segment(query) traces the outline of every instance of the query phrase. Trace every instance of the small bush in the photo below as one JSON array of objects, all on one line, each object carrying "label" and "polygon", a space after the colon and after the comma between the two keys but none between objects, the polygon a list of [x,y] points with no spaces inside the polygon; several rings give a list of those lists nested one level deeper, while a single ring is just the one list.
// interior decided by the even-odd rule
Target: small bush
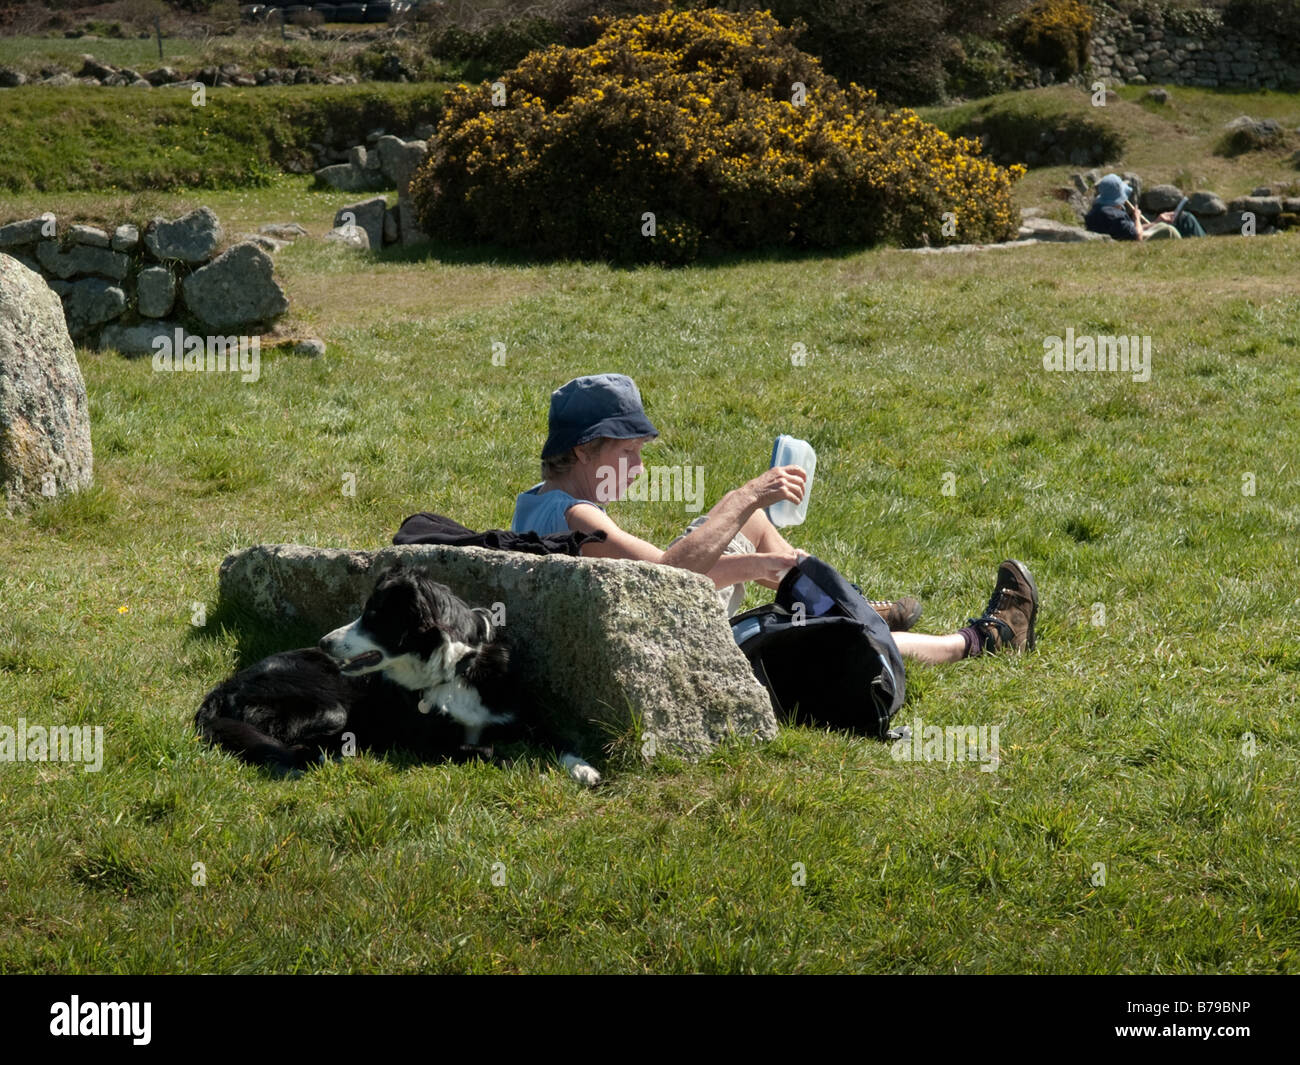
[{"label": "small bush", "polygon": [[1010,42],[1028,59],[1044,69],[1052,71],[1059,80],[1068,80],[1085,68],[1089,60],[1093,16],[1086,6],[1077,0],[1041,0],[1016,20],[1009,33]]},{"label": "small bush", "polygon": [[819,59],[827,72],[844,83],[852,81],[870,89],[887,102],[914,104],[936,103],[944,99],[944,63],[953,52],[955,42],[945,31],[946,8],[943,0],[725,0],[720,6],[769,9],[775,18],[798,31],[797,45]]},{"label": "small bush", "polygon": [[944,64],[946,94],[953,97],[975,98],[995,95],[1029,85],[1030,77],[1023,65],[1007,54],[1005,46],[1000,42],[979,37],[965,36],[958,39],[958,46]]},{"label": "small bush", "polygon": [[1220,138],[1214,148],[1215,154],[1229,158],[1255,151],[1283,151],[1289,149],[1292,142],[1281,124],[1272,119],[1263,119],[1241,124],[1235,128],[1227,130]]},{"label": "small bush", "polygon": [[125,39],[126,34],[120,22],[116,21],[88,20],[83,26],[85,32],[107,39]]},{"label": "small bush", "polygon": [[1185,35],[1204,38],[1214,38],[1221,34],[1224,27],[1222,10],[1205,6],[1178,7],[1165,7],[1162,13],[1163,25],[1166,30]]},{"label": "small bush", "polygon": [[[765,13],[734,14],[713,10],[640,16],[609,23],[597,43],[582,49],[554,47],[532,54],[505,78],[506,106],[493,106],[491,85],[450,90],[431,157],[412,182],[411,195],[425,231],[443,238],[524,248],[536,254],[682,263],[701,255],[777,246],[821,248],[886,241],[908,244],[1007,239],[1017,230],[1010,187],[1019,174],[978,157],[978,144],[949,136],[909,111],[890,113],[858,85],[843,89],[792,42],[793,34]],[[647,211],[655,215],[654,237],[642,235]],[[956,215],[957,232],[944,234],[946,211]],[[794,84],[806,86],[802,106],[791,102]]]},{"label": "small bush", "polygon": [[561,29],[558,23],[548,18],[535,17],[511,19],[495,23],[475,31],[458,25],[447,26],[430,34],[429,47],[432,55],[441,59],[461,61],[473,60],[484,64],[488,69],[505,70],[516,65],[530,52],[561,40]]},{"label": "small bush", "polygon": [[496,74],[516,66],[529,53],[553,44],[582,47],[593,43],[600,34],[598,19],[633,14],[656,13],[669,8],[670,0],[564,0],[543,14],[512,15],[504,17],[498,12],[460,12],[456,18],[445,14],[427,37],[431,55],[439,59],[471,64],[467,69],[478,74]]}]

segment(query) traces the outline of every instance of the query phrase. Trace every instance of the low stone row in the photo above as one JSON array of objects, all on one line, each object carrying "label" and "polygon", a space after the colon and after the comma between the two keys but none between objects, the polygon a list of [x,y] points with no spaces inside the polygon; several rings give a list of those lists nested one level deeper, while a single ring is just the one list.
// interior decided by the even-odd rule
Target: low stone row
[{"label": "low stone row", "polygon": [[138,339],[183,323],[194,323],[211,333],[260,332],[288,309],[288,301],[273,275],[273,262],[262,243],[278,244],[271,238],[246,239],[217,254],[225,236],[216,214],[203,206],[176,220],[154,218],[141,234],[135,225],[123,224],[111,233],[90,225],[71,225],[61,241],[57,236],[57,220],[53,214],[0,225],[0,250],[41,275],[62,300],[68,330],[74,339],[89,345],[128,351]]},{"label": "low stone row", "polygon": [[[380,139],[394,135],[382,127],[370,130],[366,136],[364,144],[350,145],[323,136],[320,140],[311,142],[306,146],[315,158],[313,172],[327,168],[335,164],[350,164],[354,161],[356,149],[361,148],[366,154],[361,160],[362,170],[384,169],[385,155],[380,153],[378,143]],[[414,132],[409,136],[399,136],[395,138],[404,144],[421,143],[427,146],[436,134],[436,127],[429,122],[414,126]],[[390,183],[385,188],[395,187],[398,174],[389,172],[386,177]],[[336,187],[326,176],[319,180]],[[346,190],[342,191],[372,191],[368,189]]]},{"label": "low stone row", "polygon": [[384,135],[377,138],[373,147],[357,146],[350,150],[348,163],[325,167],[315,172],[316,183],[346,191],[357,192],[396,188],[398,195],[397,204],[390,207],[382,195],[343,206],[336,212],[333,229],[325,238],[355,247],[376,250],[387,244],[410,245],[426,241],[429,237],[420,230],[409,194],[410,180],[428,157],[428,143],[424,140],[404,140],[396,136]]},{"label": "low stone row", "polygon": [[[414,173],[425,160],[429,150],[428,141],[424,139],[405,140],[395,135],[382,135],[377,138],[372,146],[356,145],[346,151],[346,162],[325,166],[313,172],[317,186],[327,186],[343,192],[366,192],[397,188],[399,195],[404,193]],[[314,150],[325,151],[321,145],[309,145]]]},{"label": "low stone row", "polygon": [[234,64],[198,68],[188,73],[169,66],[162,66],[143,73],[131,68],[114,66],[103,62],[90,55],[82,55],[78,74],[63,69],[49,68],[39,77],[31,77],[13,68],[0,66],[0,88],[15,88],[28,83],[57,87],[77,85],[148,88],[202,84],[209,87],[230,86],[252,87],[303,84],[358,84],[360,80],[356,74],[323,73],[307,67],[281,68],[267,67],[251,73]]}]

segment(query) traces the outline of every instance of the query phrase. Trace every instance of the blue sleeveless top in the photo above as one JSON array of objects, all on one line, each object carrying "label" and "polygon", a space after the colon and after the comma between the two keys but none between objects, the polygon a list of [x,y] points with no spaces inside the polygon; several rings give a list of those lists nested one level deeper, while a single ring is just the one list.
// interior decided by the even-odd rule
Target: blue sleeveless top
[{"label": "blue sleeveless top", "polygon": [[515,508],[510,527],[511,532],[523,532],[534,531],[541,535],[570,533],[565,517],[567,510],[576,503],[590,503],[605,511],[605,506],[588,499],[579,499],[560,489],[555,489],[538,494],[545,482],[539,482],[530,489],[517,495]]}]

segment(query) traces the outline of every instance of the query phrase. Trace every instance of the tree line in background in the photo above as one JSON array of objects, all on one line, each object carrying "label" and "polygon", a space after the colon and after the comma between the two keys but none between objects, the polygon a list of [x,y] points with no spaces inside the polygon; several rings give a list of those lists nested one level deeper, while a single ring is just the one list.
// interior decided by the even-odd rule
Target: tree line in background
[{"label": "tree line in background", "polygon": [[[1253,30],[1269,35],[1291,54],[1300,54],[1300,0],[984,0],[548,0],[524,5],[511,0],[417,0],[405,18],[432,57],[461,64],[468,80],[495,76],[516,66],[529,52],[554,44],[584,48],[600,37],[600,19],[676,9],[719,8],[736,12],[770,10],[779,22],[796,29],[799,49],[818,58],[826,71],[844,84],[854,81],[889,103],[918,105],[979,96],[1073,78],[1087,67],[1092,26],[1096,17],[1115,13],[1211,36],[1221,28]],[[238,19],[235,0],[119,0],[100,9],[100,26],[110,17],[134,26],[150,26],[155,16]],[[41,4],[18,0],[0,0],[0,26],[17,24],[25,11],[28,25],[43,10],[58,28],[70,25],[71,11],[87,9],[84,0],[57,0]]]},{"label": "tree line in background", "polygon": [[1075,77],[1087,67],[1092,27],[1098,17],[1114,13],[1211,35],[1222,27],[1265,32],[1287,49],[1300,53],[1300,0],[1114,0],[1110,4],[1077,0],[552,0],[520,10],[515,5],[449,2],[439,7],[439,20],[431,31],[430,48],[442,59],[479,62],[473,76],[512,68],[529,52],[552,43],[581,47],[593,43],[601,32],[591,17],[651,13],[674,5],[677,9],[715,7],[733,11],[770,10],[780,23],[798,29],[798,47],[821,60],[824,69],[842,83],[856,82],[890,103],[916,105],[987,95]]}]

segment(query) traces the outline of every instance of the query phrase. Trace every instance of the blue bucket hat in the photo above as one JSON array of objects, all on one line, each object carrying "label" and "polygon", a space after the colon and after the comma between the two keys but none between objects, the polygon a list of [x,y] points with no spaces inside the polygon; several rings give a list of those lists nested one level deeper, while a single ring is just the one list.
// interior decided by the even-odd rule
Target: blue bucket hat
[{"label": "blue bucket hat", "polygon": [[562,454],[574,447],[600,437],[627,439],[660,435],[645,414],[638,389],[631,378],[620,374],[599,374],[573,379],[554,391],[551,396],[548,424],[549,432],[541,457],[545,459]]},{"label": "blue bucket hat", "polygon": [[1132,191],[1131,186],[1124,182],[1118,175],[1112,173],[1105,175],[1096,185],[1096,203],[1104,206],[1109,205],[1117,206],[1125,202],[1129,197]]}]

